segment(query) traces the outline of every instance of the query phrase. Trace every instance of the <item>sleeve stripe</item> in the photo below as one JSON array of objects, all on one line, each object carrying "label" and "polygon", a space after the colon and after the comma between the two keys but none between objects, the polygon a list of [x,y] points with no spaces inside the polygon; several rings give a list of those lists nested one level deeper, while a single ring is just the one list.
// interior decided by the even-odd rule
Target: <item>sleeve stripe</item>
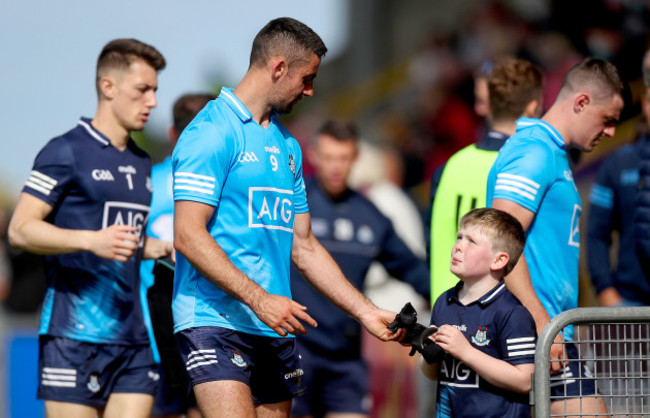
[{"label": "sleeve stripe", "polygon": [[538,190],[538,189],[531,187],[527,185],[522,182],[518,181],[503,179],[497,179],[496,184],[498,185],[502,185],[513,186],[524,190],[531,193],[531,194],[536,195]]},{"label": "sleeve stripe", "polygon": [[26,187],[29,187],[44,194],[45,195],[49,196],[51,192],[51,189],[47,189],[39,185],[28,180],[25,184]]},{"label": "sleeve stripe", "polygon": [[208,183],[199,181],[180,178],[176,178],[178,179],[175,179],[175,184],[181,183],[185,184],[189,184],[197,186],[200,186],[212,189],[216,188],[215,187],[214,183]]},{"label": "sleeve stripe", "polygon": [[508,350],[526,349],[535,348],[535,344],[533,343],[529,344],[522,344],[512,345],[508,345]]},{"label": "sleeve stripe", "polygon": [[506,173],[500,173],[498,174],[497,175],[497,179],[506,179],[518,181],[529,184],[529,185],[534,187],[535,189],[539,189],[541,185],[525,177],[517,175]]},{"label": "sleeve stripe", "polygon": [[599,206],[609,209],[613,208],[614,192],[610,189],[596,184],[591,188],[590,198],[590,202]]},{"label": "sleeve stripe", "polygon": [[216,181],[215,177],[213,177],[197,174],[186,172],[177,172],[175,173],[174,174],[174,178],[181,177],[188,177],[203,180],[210,182],[214,182]]},{"label": "sleeve stripe", "polygon": [[57,185],[58,181],[57,180],[46,175],[35,170],[32,170],[30,174],[30,178],[35,177],[33,178],[37,178],[40,180],[53,186]]},{"label": "sleeve stripe", "polygon": [[517,351],[509,352],[508,355],[509,357],[522,356],[529,355],[533,355],[535,354],[535,350],[528,350],[524,351]]},{"label": "sleeve stripe", "polygon": [[525,192],[513,187],[505,186],[497,186],[499,185],[495,186],[495,190],[501,190],[510,191],[516,194],[518,194],[532,201],[535,201],[535,196],[529,193]]},{"label": "sleeve stripe", "polygon": [[199,188],[197,187],[185,186],[179,185],[175,185],[173,190],[184,190],[193,191],[210,195],[211,195],[215,194],[213,190]]},{"label": "sleeve stripe", "polygon": [[522,337],[518,338],[514,338],[508,339],[506,341],[507,344],[512,344],[524,342],[531,342],[535,340],[535,337]]}]

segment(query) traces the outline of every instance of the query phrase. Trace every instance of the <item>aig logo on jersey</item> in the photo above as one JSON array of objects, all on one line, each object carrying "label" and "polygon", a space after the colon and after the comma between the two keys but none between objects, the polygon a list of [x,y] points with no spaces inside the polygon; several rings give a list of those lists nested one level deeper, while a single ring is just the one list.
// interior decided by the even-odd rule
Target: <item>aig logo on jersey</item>
[{"label": "aig logo on jersey", "polygon": [[[125,202],[109,201],[105,203],[102,224],[102,229],[112,225],[124,225],[133,226],[137,228],[136,234],[142,239],[143,233],[143,227],[149,212],[149,206]],[[143,240],[140,239],[139,246],[143,246]]]},{"label": "aig logo on jersey", "polygon": [[262,228],[284,230],[282,231],[293,232],[293,191],[266,187],[251,187],[249,190],[249,227],[254,228]]}]

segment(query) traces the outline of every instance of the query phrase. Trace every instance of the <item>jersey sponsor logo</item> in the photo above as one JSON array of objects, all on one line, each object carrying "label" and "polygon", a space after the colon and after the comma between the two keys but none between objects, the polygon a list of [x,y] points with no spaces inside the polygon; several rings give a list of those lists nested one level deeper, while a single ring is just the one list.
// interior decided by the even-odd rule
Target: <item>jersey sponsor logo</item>
[{"label": "jersey sponsor logo", "polygon": [[26,184],[26,186],[38,191],[45,195],[49,195],[54,188],[59,182],[55,179],[35,170],[32,170]]},{"label": "jersey sponsor logo", "polygon": [[104,206],[104,211],[103,215],[102,228],[106,228],[113,225],[125,225],[137,227],[136,235],[140,238],[139,246],[142,246],[144,241],[142,239],[144,230],[143,227],[146,221],[149,211],[149,206],[127,202],[111,201],[107,201]]},{"label": "jersey sponsor logo", "polygon": [[316,237],[321,238],[325,236],[328,232],[329,229],[327,220],[325,219],[312,217],[311,219],[311,223],[312,231]]},{"label": "jersey sponsor logo", "polygon": [[467,330],[467,329],[466,325],[462,324],[464,325],[451,325],[455,328],[461,331],[462,332],[468,331]]},{"label": "jersey sponsor logo", "polygon": [[94,169],[91,173],[92,178],[96,181],[114,181],[114,178],[110,170],[106,169]]},{"label": "jersey sponsor logo", "polygon": [[582,209],[580,205],[574,204],[573,212],[571,221],[569,238],[568,245],[580,248],[580,218]]},{"label": "jersey sponsor logo", "polygon": [[366,244],[370,244],[373,242],[374,238],[374,233],[372,229],[369,225],[363,224],[359,226],[357,233],[357,238],[361,243]]},{"label": "jersey sponsor logo", "polygon": [[266,146],[264,148],[266,152],[277,154],[280,154],[280,150],[275,146],[270,147]]},{"label": "jersey sponsor logo", "polygon": [[231,362],[238,367],[242,368],[248,365],[246,362],[243,358],[240,351],[238,351],[232,350],[232,357],[230,357]]},{"label": "jersey sponsor logo", "polygon": [[241,152],[238,157],[238,161],[243,163],[246,162],[258,162],[259,160],[255,154],[256,153],[250,152]]},{"label": "jersey sponsor logo", "polygon": [[471,342],[478,346],[484,346],[489,345],[490,341],[487,337],[487,326],[483,327],[479,326],[475,336],[471,336]]},{"label": "jersey sponsor logo", "polygon": [[218,363],[217,355],[215,349],[204,349],[200,350],[191,351],[187,356],[186,366],[186,370],[189,371],[195,368],[209,365]]},{"label": "jersey sponsor logo", "polygon": [[76,383],[77,371],[74,369],[63,368],[43,367],[41,377],[41,383],[43,386],[66,387],[72,388],[76,387]]},{"label": "jersey sponsor logo", "polygon": [[472,387],[476,388],[479,387],[479,376],[470,368],[461,361],[449,356],[440,363],[440,384],[445,385],[459,387]]},{"label": "jersey sponsor logo", "polygon": [[127,165],[129,166],[119,166],[118,168],[118,172],[128,174],[135,175],[137,172],[135,168],[131,165]]},{"label": "jersey sponsor logo", "polygon": [[249,187],[249,228],[262,228],[282,230],[289,232],[293,232],[293,191],[266,187]]},{"label": "jersey sponsor logo", "polygon": [[91,392],[96,393],[101,389],[101,387],[98,380],[98,374],[94,373],[90,375],[89,380],[86,386]]}]

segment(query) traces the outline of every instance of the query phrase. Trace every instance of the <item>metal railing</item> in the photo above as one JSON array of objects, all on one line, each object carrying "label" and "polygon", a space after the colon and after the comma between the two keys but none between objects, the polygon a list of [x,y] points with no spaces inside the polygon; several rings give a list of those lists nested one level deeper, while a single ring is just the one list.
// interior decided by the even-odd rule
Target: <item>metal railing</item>
[{"label": "metal railing", "polygon": [[[533,389],[530,397],[536,418],[600,416],[613,417],[650,417],[650,307],[615,307],[611,308],[578,308],[563,313],[552,319],[544,329],[538,340],[535,357],[535,371],[533,377]],[[576,376],[569,373],[551,375],[549,371],[551,362],[561,362],[563,367],[572,362],[578,362],[585,366],[585,372]],[[565,386],[569,384],[578,384],[578,396],[556,396],[552,394],[552,386]],[[557,335],[568,325],[574,325],[574,334],[572,342],[553,342]],[[583,412],[582,403],[578,403],[578,411],[572,410],[568,406],[573,399],[577,401],[591,399],[591,405],[595,405],[595,409],[587,413],[587,407]],[[581,396],[583,384],[591,384],[595,385],[599,402],[594,402],[593,395],[589,398]],[[550,361],[550,351],[553,344],[563,344],[563,358]],[[577,359],[566,359],[566,347],[568,343],[574,343],[578,352]]]}]

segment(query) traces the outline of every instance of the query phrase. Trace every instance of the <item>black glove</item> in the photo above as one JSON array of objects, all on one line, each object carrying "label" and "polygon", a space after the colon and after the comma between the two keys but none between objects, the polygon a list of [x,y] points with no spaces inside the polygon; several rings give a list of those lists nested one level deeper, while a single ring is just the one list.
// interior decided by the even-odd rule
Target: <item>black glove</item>
[{"label": "black glove", "polygon": [[421,353],[426,362],[430,364],[442,360],[446,353],[443,349],[427,337],[437,332],[437,327],[427,327],[417,322],[417,312],[409,301],[396,316],[394,321],[386,327],[392,332],[396,332],[401,328],[406,328],[406,335],[402,342],[412,345],[410,356],[414,355],[416,351]]}]

